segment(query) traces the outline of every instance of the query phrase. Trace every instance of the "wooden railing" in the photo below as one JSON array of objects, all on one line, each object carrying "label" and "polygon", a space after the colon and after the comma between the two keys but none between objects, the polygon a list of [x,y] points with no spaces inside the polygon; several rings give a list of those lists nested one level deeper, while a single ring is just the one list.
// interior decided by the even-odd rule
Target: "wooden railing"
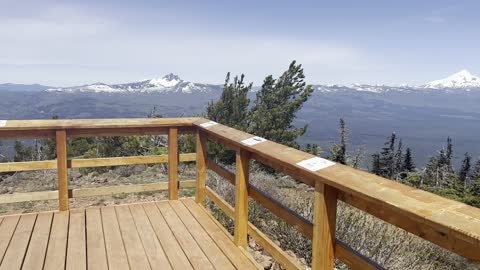
[{"label": "wooden railing", "polygon": [[[245,247],[247,234],[257,241],[285,267],[291,269],[299,267],[297,263],[265,236],[253,225],[248,223],[247,196],[253,199],[312,240],[312,269],[333,269],[335,257],[353,269],[377,269],[381,267],[335,238],[336,212],[337,201],[340,200],[400,228],[476,262],[480,262],[480,209],[476,208],[423,191],[362,171],[344,165],[331,163],[307,153],[269,141],[258,139],[256,144],[249,143],[254,136],[204,119],[199,119],[193,123],[198,129],[197,150],[197,161],[198,165],[197,182],[197,201],[202,204],[205,194],[221,208],[228,215],[235,220],[234,240],[237,245]],[[248,165],[250,160],[254,160],[286,174],[314,188],[315,192],[313,222],[309,221],[249,184],[249,169]],[[205,158],[206,140],[221,144],[236,152],[236,172],[232,173],[212,161]],[[204,167],[208,168],[226,179],[236,187],[234,208],[212,190],[204,186],[204,180],[206,176]],[[307,160],[313,166],[304,165]]]},{"label": "wooden railing", "polygon": [[[11,138],[55,138],[57,143],[57,160],[10,163],[0,164],[0,172],[56,169],[58,173],[58,191],[51,191],[1,195],[0,203],[5,203],[36,200],[59,199],[59,210],[68,210],[68,198],[72,198],[132,192],[168,190],[170,200],[178,199],[178,188],[196,187],[196,201],[203,205],[207,197],[235,221],[233,242],[246,250],[248,236],[250,236],[287,269],[300,269],[301,265],[252,224],[248,220],[248,198],[253,199],[312,240],[312,269],[333,269],[335,257],[353,269],[377,269],[381,267],[335,238],[336,210],[338,199],[396,226],[467,258],[474,261],[480,261],[480,210],[439,196],[339,164],[330,163],[304,152],[262,139],[250,140],[255,136],[200,118],[181,118],[176,119],[125,119],[8,121],[4,127],[0,127],[0,139]],[[168,135],[168,155],[68,160],[66,156],[67,137],[139,135],[161,135]],[[168,163],[169,181],[139,185],[69,189],[67,178],[68,168],[74,168],[155,163]],[[314,188],[314,214],[313,221],[308,220],[280,203],[264,192],[249,184],[249,166],[251,160],[255,160],[292,177]],[[223,145],[236,152],[236,169],[233,173],[206,157],[209,140]],[[206,185],[207,170],[212,170],[235,186],[235,206],[233,207]],[[178,181],[178,161],[197,161],[197,180]],[[196,154],[178,154],[178,134],[196,134]],[[305,161],[310,161],[310,165],[305,165]]]},{"label": "wooden railing", "polygon": [[[178,154],[178,134],[194,134],[195,130],[192,125],[195,118],[169,119],[106,119],[72,120],[32,120],[8,121],[4,127],[0,127],[0,139],[37,138],[54,138],[56,142],[57,160],[22,162],[0,163],[0,172],[14,172],[40,170],[58,170],[58,191],[46,191],[0,195],[0,203],[7,203],[59,199],[59,210],[69,210],[69,198],[76,198],[137,192],[148,192],[169,190],[169,199],[177,199],[178,188],[195,188],[195,180],[178,181],[177,172],[179,162],[196,161],[196,153]],[[67,159],[67,138],[74,137],[133,136],[131,135],[168,135],[168,155],[160,155],[78,159]],[[148,164],[156,164],[158,163],[168,163],[168,182],[159,182],[155,183],[104,187],[68,189],[68,168],[78,168]]]}]

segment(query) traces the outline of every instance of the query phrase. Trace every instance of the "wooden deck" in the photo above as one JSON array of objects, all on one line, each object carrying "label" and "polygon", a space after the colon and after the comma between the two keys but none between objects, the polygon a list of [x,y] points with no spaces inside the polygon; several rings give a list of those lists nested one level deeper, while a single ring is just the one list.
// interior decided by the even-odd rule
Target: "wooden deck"
[{"label": "wooden deck", "polygon": [[231,269],[257,269],[255,263],[247,256],[243,250],[235,246],[231,238],[205,210],[191,199],[180,200],[78,209],[60,212],[47,212],[0,217],[0,269],[87,269],[91,270],[100,269]]}]

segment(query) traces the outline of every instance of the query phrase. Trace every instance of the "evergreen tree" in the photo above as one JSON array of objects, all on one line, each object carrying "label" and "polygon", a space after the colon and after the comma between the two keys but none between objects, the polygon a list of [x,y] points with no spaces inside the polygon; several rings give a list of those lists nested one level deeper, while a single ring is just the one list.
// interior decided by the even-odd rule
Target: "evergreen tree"
[{"label": "evergreen tree", "polygon": [[34,160],[34,152],[32,147],[30,146],[25,146],[22,142],[18,141],[15,141],[14,146],[15,153],[13,158],[14,162],[30,161]]},{"label": "evergreen tree", "polygon": [[412,156],[410,147],[409,149],[408,147],[406,150],[405,156],[403,162],[401,171],[406,172],[410,172],[414,171],[415,167]]},{"label": "evergreen tree", "polygon": [[449,137],[447,137],[447,145],[445,153],[445,161],[446,171],[447,169],[448,173],[454,173],[452,161],[453,152],[453,148],[452,139]]},{"label": "evergreen tree", "polygon": [[331,160],[342,164],[346,164],[347,159],[346,154],[346,150],[347,146],[346,145],[347,139],[348,133],[347,135],[347,130],[345,122],[343,118],[340,118],[340,143],[338,144],[335,143],[332,147],[330,151],[331,153]]},{"label": "evergreen tree", "polygon": [[[244,131],[247,129],[248,119],[248,107],[250,102],[247,96],[252,87],[252,83],[246,85],[244,82],[244,77],[243,73],[240,77],[241,78],[235,77],[232,83],[230,81],[230,73],[227,73],[222,93],[220,99],[215,102],[210,102],[207,107],[207,118],[219,123]],[[208,154],[220,162],[230,164],[234,162],[235,158],[235,153],[229,150],[223,146],[218,144],[209,144],[208,150]]]},{"label": "evergreen tree", "polygon": [[286,72],[284,72],[276,81],[271,75],[266,78],[259,92],[258,92],[250,114],[250,121],[248,131],[258,136],[289,146],[297,148],[299,147],[295,140],[306,132],[307,126],[300,128],[295,128],[293,124],[296,114],[307,100],[313,91],[312,87],[306,85],[302,66],[293,61]]},{"label": "evergreen tree", "polygon": [[400,138],[399,140],[396,152],[394,158],[394,169],[393,174],[395,175],[402,172],[403,162],[404,162],[403,149],[402,141]]},{"label": "evergreen tree", "polygon": [[380,156],[378,153],[372,155],[372,167],[371,171],[372,173],[377,175],[381,175],[381,171]]},{"label": "evergreen tree", "polygon": [[391,136],[388,137],[380,154],[379,160],[380,170],[380,175],[386,178],[390,178],[394,175],[395,169],[395,150],[396,134],[392,132]]},{"label": "evergreen tree", "polygon": [[470,156],[467,151],[464,156],[464,159],[461,166],[458,177],[460,182],[463,183],[464,188],[466,188],[468,185],[468,177],[470,172],[471,162],[471,156]]},{"label": "evergreen tree", "polygon": [[239,79],[236,75],[232,83],[230,80],[230,73],[227,73],[222,94],[219,100],[215,102],[210,102],[207,107],[207,118],[219,123],[244,131],[247,129],[247,121],[249,101],[247,97],[248,92],[252,89],[252,83],[246,85],[244,82],[244,75],[242,74]]},{"label": "evergreen tree", "polygon": [[474,181],[478,179],[480,179],[480,159],[478,159],[475,164],[472,170],[471,169],[470,178]]}]

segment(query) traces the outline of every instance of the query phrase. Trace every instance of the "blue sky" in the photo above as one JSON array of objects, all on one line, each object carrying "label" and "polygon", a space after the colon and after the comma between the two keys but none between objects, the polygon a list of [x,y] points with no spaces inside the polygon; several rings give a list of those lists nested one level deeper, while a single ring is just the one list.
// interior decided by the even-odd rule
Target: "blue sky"
[{"label": "blue sky", "polygon": [[197,82],[222,83],[227,71],[237,74],[244,73],[247,79],[258,86],[267,74],[279,75],[294,58],[303,64],[308,82],[325,84],[340,83],[422,84],[432,80],[442,78],[463,68],[480,75],[480,15],[480,1],[249,1],[120,1],[62,1],[44,0],[40,1],[0,0],[0,83],[38,83],[57,86],[75,85],[102,81],[107,83],[126,82],[156,77],[172,72],[187,80]]}]

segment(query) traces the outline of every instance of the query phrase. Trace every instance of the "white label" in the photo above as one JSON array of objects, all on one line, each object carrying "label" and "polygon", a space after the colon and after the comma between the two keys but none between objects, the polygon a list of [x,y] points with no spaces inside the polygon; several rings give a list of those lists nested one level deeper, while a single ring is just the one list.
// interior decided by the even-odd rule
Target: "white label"
[{"label": "white label", "polygon": [[267,140],[261,137],[256,136],[254,137],[240,141],[244,144],[250,146],[257,145],[255,144],[261,143],[267,141]]},{"label": "white label", "polygon": [[6,126],[7,122],[7,120],[0,120],[0,127],[2,127]]},{"label": "white label", "polygon": [[329,160],[318,157],[312,157],[314,158],[307,159],[297,163],[297,165],[302,167],[311,171],[316,171],[335,165],[336,163]]},{"label": "white label", "polygon": [[211,121],[204,123],[200,124],[201,127],[205,128],[215,125],[219,124],[218,123],[213,121]]}]

